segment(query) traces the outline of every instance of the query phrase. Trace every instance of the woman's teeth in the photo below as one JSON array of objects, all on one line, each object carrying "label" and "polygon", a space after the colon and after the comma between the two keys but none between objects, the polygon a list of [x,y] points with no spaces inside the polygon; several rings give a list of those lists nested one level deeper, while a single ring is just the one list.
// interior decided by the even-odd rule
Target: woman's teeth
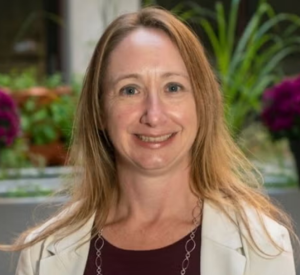
[{"label": "woman's teeth", "polygon": [[165,135],[158,137],[152,137],[141,135],[137,135],[137,137],[141,140],[145,142],[154,142],[152,143],[158,142],[162,142],[168,139],[173,135],[171,134],[167,134],[169,135]]}]

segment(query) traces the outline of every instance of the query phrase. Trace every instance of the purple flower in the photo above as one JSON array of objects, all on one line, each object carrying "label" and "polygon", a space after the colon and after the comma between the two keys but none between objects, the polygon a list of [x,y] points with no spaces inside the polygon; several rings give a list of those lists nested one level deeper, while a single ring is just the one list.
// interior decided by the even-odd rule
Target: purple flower
[{"label": "purple flower", "polygon": [[300,76],[294,79],[287,79],[283,81],[279,84],[265,91],[262,98],[263,102],[263,108],[261,116],[263,122],[272,134],[274,138],[280,138],[284,137],[295,138],[300,137],[300,135],[295,137],[300,130]]},{"label": "purple flower", "polygon": [[0,91],[0,148],[10,146],[18,135],[20,130],[20,123],[19,116],[15,102],[13,100],[10,95],[1,90]]}]

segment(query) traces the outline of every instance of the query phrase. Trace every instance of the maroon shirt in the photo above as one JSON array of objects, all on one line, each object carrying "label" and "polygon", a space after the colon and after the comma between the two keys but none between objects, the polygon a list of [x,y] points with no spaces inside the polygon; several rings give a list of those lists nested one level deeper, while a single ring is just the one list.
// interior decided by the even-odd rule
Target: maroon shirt
[{"label": "maroon shirt", "polygon": [[[111,244],[105,240],[104,245],[101,251],[102,253],[102,275],[154,275],[180,275],[182,267],[182,263],[185,258],[186,253],[185,246],[190,237],[188,234],[187,236],[176,242],[166,247],[158,249],[137,251],[120,249]],[[201,236],[201,227],[197,227],[195,239],[196,244],[196,248],[191,254],[189,266],[185,274],[188,275],[200,275],[200,258]],[[87,262],[84,275],[96,275],[96,267],[95,263],[96,255],[94,244],[97,237],[94,237],[91,241]]]}]

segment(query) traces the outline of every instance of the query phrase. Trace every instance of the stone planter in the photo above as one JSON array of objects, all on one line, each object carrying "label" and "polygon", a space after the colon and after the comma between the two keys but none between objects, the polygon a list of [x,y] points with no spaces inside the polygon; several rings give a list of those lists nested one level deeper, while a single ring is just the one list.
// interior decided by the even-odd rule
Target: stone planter
[{"label": "stone planter", "polygon": [[[0,198],[7,197],[21,197],[28,196],[25,194],[18,194],[18,190],[22,190],[30,196],[33,192],[37,193],[37,192],[41,191],[40,194],[44,195],[60,189],[63,183],[62,180],[62,176],[69,174],[71,171],[71,169],[67,167],[49,167],[41,169],[31,168],[27,168],[18,170],[14,169],[6,170],[5,173],[5,179],[0,180]],[[16,195],[14,196],[14,191]]]}]

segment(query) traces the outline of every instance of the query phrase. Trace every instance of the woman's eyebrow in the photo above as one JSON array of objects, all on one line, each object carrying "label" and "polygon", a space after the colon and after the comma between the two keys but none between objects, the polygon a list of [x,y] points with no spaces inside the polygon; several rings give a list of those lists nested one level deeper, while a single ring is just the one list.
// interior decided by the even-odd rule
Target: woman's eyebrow
[{"label": "woman's eyebrow", "polygon": [[111,83],[114,85],[116,85],[119,81],[130,78],[140,79],[142,76],[140,74],[134,73],[130,73],[132,74],[126,74],[120,75],[113,79],[111,79]]},{"label": "woman's eyebrow", "polygon": [[179,72],[166,72],[164,73],[163,73],[161,77],[164,78],[165,78],[173,76],[178,76],[185,77],[183,78],[189,79],[189,76],[183,73]]},{"label": "woman's eyebrow", "polygon": [[[142,75],[137,73],[132,73],[128,74],[124,74],[120,75],[113,79],[111,81],[112,84],[115,85],[120,81],[122,80],[131,78],[140,79],[142,78]],[[179,76],[183,77],[187,79],[189,79],[189,76],[183,73],[179,72],[163,72],[165,73],[161,74],[161,78],[167,78],[173,76]]]}]

